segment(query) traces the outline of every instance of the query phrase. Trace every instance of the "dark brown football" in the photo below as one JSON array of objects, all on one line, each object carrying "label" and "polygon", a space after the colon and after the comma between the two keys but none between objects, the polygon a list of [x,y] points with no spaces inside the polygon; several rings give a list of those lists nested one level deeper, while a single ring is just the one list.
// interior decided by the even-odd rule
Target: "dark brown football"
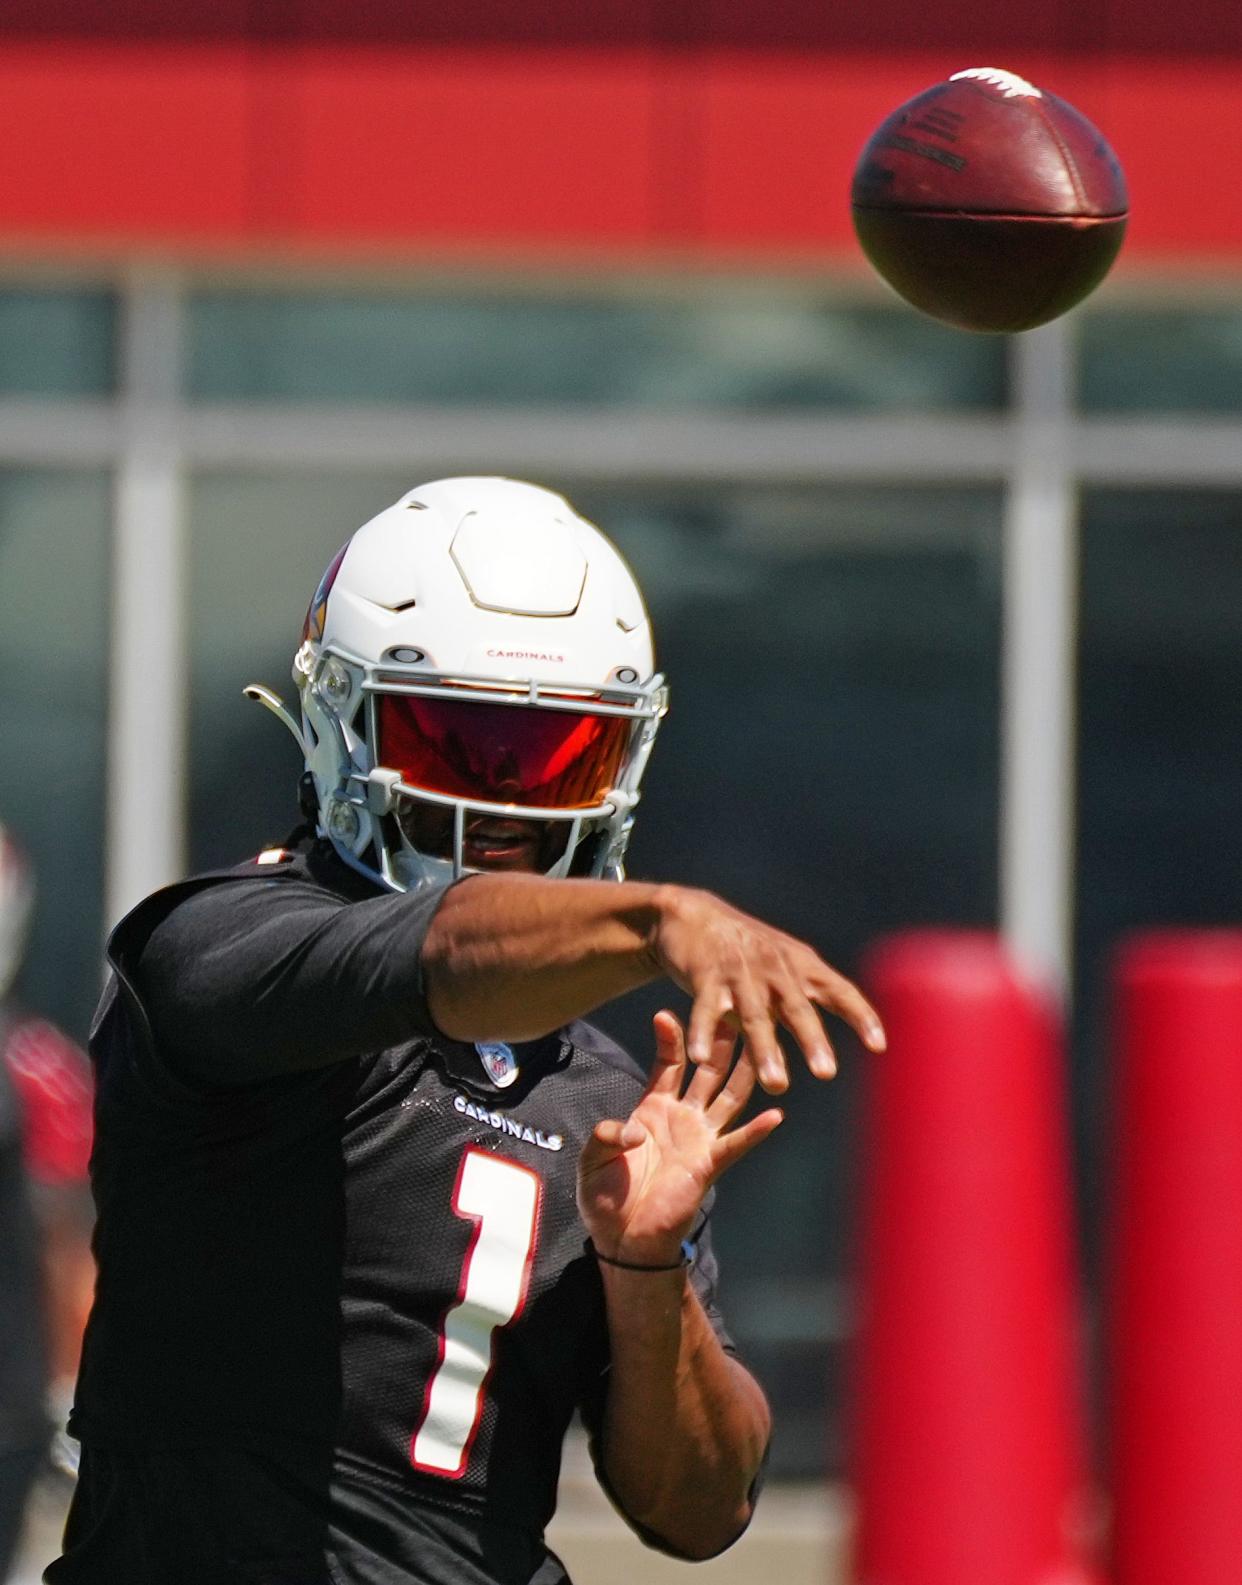
[{"label": "dark brown football", "polygon": [[959,328],[991,332],[1020,331],[1048,322],[1081,301],[1102,281],[1120,250],[1129,214],[1123,169],[1103,135],[1070,104],[1005,71],[972,67],[924,91],[889,115],[864,147],[854,175],[851,197],[854,226],[863,250],[878,273],[913,307]]}]

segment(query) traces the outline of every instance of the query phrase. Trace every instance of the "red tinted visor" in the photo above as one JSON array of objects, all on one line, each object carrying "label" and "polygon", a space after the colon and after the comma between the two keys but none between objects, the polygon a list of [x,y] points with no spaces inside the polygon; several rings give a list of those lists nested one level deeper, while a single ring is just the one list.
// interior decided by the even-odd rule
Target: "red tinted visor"
[{"label": "red tinted visor", "polygon": [[594,808],[617,783],[633,722],[621,716],[425,696],[376,693],[375,698],[377,730],[376,763],[398,771],[408,785],[440,794],[486,802],[561,809]]}]

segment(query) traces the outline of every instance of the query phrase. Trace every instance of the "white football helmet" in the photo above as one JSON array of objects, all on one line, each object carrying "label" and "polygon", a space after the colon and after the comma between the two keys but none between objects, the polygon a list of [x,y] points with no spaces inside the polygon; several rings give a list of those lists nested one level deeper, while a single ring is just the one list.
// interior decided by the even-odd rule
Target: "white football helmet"
[{"label": "white football helmet", "polygon": [[501,478],[444,479],[415,488],[360,528],[332,560],[313,596],[292,671],[301,696],[301,729],[270,691],[253,685],[246,692],[280,714],[302,744],[320,832],[348,864],[393,890],[404,891],[483,868],[531,868],[551,876],[588,875],[620,878],[641,777],[668,699],[662,677],[655,673],[650,627],[640,591],[614,546],[559,495],[534,485]]}]

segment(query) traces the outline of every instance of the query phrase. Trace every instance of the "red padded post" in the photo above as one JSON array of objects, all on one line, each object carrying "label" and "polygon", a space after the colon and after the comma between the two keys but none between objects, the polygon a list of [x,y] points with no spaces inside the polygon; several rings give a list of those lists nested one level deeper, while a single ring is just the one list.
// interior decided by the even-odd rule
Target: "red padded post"
[{"label": "red padded post", "polygon": [[1116,1103],[1107,1374],[1114,1506],[1114,1559],[1117,1585],[1236,1585],[1242,1577],[1242,931],[1158,933],[1134,938],[1116,960],[1115,1045]]},{"label": "red padded post", "polygon": [[1052,1005],[1016,973],[994,936],[941,930],[894,936],[872,952],[865,977],[887,1024],[890,1051],[868,1060],[860,1262],[862,1308],[856,1368],[853,1477],[859,1504],[856,1577],[861,1585],[1080,1585],[1090,1577],[1078,1557],[1085,1484],[1077,1387],[1070,1199],[1060,1041]]}]

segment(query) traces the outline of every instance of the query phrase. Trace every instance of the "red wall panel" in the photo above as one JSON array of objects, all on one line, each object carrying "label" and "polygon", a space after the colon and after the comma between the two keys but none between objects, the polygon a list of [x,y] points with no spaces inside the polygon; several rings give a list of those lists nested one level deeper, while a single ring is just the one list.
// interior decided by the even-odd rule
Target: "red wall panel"
[{"label": "red wall panel", "polygon": [[348,49],[326,54],[317,50],[285,63],[285,96],[272,105],[304,179],[288,184],[283,170],[270,170],[269,205],[287,204],[291,231],[328,243],[350,237],[429,243],[504,241],[520,245],[588,238],[606,246],[631,243],[652,233],[652,146],[650,63],[632,52],[543,52],[531,58],[511,51],[438,50],[430,61],[425,53]]},{"label": "red wall panel", "polygon": [[243,233],[251,219],[250,184],[253,147],[252,82],[243,51],[234,45],[192,49],[148,44],[115,48],[71,43],[10,45],[0,53],[0,232],[30,235],[180,237],[189,240]]},{"label": "red wall panel", "polygon": [[[853,160],[872,127],[891,106],[959,66],[995,63],[958,50],[873,53],[726,47],[440,45],[115,38],[10,37],[0,54],[0,244],[12,249],[63,245],[192,251],[310,250],[344,256],[364,251],[388,256],[560,249],[718,257],[858,259],[849,226],[847,191]],[[1107,132],[1127,168],[1135,212],[1124,260],[1242,262],[1242,185],[1219,149],[1242,90],[1242,58],[1039,53],[1014,49],[1001,62],[1071,99]]]}]

